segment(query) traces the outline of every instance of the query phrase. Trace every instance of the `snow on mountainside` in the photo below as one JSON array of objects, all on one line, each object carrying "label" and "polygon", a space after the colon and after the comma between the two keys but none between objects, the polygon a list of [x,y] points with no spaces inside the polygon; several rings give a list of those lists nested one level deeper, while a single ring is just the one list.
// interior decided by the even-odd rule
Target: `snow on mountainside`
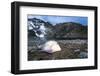
[{"label": "snow on mountainside", "polygon": [[61,23],[54,25],[53,26],[50,22],[46,22],[40,19],[34,18],[30,18],[32,19],[28,19],[28,34],[31,35],[39,37],[55,38],[87,38],[87,26],[84,26],[81,24],[73,22],[67,22]]}]

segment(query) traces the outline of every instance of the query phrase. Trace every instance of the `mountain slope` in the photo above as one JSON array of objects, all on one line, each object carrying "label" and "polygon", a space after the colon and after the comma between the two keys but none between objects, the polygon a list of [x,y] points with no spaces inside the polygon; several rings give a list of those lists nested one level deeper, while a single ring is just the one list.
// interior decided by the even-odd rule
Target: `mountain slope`
[{"label": "mountain slope", "polygon": [[71,22],[67,22],[65,23],[56,24],[55,26],[56,32],[55,34],[56,38],[87,38],[87,26],[83,26],[82,24]]},{"label": "mountain slope", "polygon": [[[29,36],[33,36],[36,37],[36,33],[40,35],[42,33],[46,34],[43,36],[46,38],[52,38],[54,35],[54,26],[49,22],[44,21],[40,19],[34,18],[30,18],[32,19],[28,19],[29,24],[28,25],[29,28],[32,27],[34,28],[32,29],[28,29],[28,34]],[[30,25],[31,24],[33,25]],[[41,28],[41,26],[42,26],[42,27]],[[37,27],[38,27],[38,28],[37,29]]]},{"label": "mountain slope", "polygon": [[[30,21],[34,24],[37,24],[35,23],[42,24],[40,23],[44,24],[46,30],[45,31],[46,35],[45,33],[45,38],[87,38],[87,26],[84,26],[81,24],[73,22],[69,22],[59,23],[55,25],[53,25],[49,22],[44,21],[40,19],[34,18],[30,19],[28,19],[29,23]],[[28,34],[32,36],[36,36],[34,30],[33,29],[29,30],[31,29],[28,29]],[[42,25],[35,25],[40,27]]]}]

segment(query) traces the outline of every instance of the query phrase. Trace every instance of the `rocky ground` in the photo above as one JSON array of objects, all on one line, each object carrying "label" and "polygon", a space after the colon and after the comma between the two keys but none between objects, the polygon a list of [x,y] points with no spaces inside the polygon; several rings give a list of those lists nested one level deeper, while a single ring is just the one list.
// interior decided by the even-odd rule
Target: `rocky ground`
[{"label": "rocky ground", "polygon": [[41,51],[38,49],[37,48],[36,42],[38,41],[35,40],[29,41],[28,46],[28,59],[29,61],[34,60],[49,60],[64,59],[79,59],[88,58],[88,52],[87,47],[88,49],[87,44],[88,46],[87,41],[88,40],[84,40],[76,39],[74,40],[56,40],[60,46],[62,50],[57,52],[52,53],[52,54],[45,52]]}]

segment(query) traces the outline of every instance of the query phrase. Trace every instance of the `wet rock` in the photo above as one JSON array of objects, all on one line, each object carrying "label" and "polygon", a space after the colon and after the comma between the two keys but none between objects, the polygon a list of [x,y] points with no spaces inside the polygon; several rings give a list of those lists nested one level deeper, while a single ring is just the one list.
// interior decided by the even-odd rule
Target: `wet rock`
[{"label": "wet rock", "polygon": [[82,58],[87,58],[88,57],[88,53],[86,52],[80,52],[79,57]]}]

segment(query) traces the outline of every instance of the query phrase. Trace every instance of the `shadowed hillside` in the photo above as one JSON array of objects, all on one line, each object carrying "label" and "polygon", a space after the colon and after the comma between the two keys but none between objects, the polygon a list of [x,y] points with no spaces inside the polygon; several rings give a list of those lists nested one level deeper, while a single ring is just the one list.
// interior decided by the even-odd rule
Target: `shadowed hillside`
[{"label": "shadowed hillside", "polygon": [[83,26],[82,24],[71,22],[68,22],[64,23],[60,23],[56,25],[55,24],[56,33],[55,34],[56,38],[87,38],[87,26]]}]

